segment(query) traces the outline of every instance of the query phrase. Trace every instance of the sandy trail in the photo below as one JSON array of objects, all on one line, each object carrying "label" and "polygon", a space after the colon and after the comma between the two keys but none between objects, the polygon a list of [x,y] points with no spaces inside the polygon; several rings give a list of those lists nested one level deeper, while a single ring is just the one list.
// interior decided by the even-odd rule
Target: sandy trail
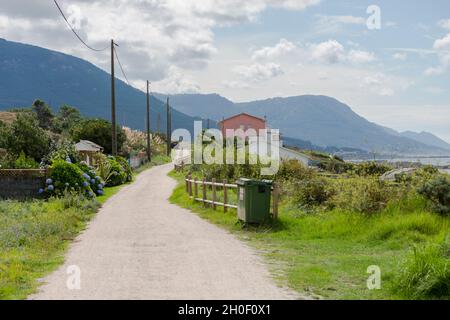
[{"label": "sandy trail", "polygon": [[[108,201],[89,225],[86,231],[81,234],[71,246],[66,256],[65,263],[57,270],[42,280],[44,283],[37,294],[29,297],[31,299],[226,299],[289,299],[294,297],[293,293],[275,285],[261,259],[252,249],[227,232],[205,221],[188,211],[171,204],[167,200],[176,185],[175,181],[166,175],[173,166],[165,165],[148,170],[139,175],[136,182],[126,187]],[[69,290],[66,284],[68,279],[67,268],[74,265],[81,269],[81,290]]]}]

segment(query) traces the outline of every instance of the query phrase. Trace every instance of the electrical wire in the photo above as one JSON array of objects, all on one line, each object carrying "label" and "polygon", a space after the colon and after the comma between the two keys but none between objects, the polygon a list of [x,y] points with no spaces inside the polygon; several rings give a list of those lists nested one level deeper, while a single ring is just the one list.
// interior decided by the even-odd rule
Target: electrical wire
[{"label": "electrical wire", "polygon": [[98,52],[104,51],[110,47],[108,46],[103,49],[97,49],[92,47],[85,42],[78,34],[69,22],[61,8],[56,0],[54,0],[54,2],[59,11],[66,22],[68,26],[75,35],[79,40],[84,45],[91,50]]},{"label": "electrical wire", "polygon": [[124,69],[119,58],[116,48],[114,46],[114,52],[122,73],[128,85],[131,86],[127,76],[126,75],[124,71]]}]

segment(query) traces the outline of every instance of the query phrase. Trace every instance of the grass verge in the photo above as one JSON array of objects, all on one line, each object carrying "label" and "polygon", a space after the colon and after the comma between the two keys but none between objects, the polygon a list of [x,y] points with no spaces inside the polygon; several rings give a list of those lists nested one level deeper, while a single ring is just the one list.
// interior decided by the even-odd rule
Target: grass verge
[{"label": "grass verge", "polygon": [[[416,198],[401,203],[391,204],[380,214],[369,216],[335,210],[323,213],[307,214],[300,210],[285,203],[280,206],[280,218],[274,225],[243,229],[237,222],[236,211],[232,210],[225,214],[220,208],[216,211],[190,199],[186,193],[182,175],[173,172],[169,175],[178,180],[180,184],[174,191],[170,199],[172,203],[191,210],[201,217],[230,231],[259,250],[266,259],[274,276],[281,284],[286,285],[302,294],[330,299],[410,299],[431,298],[427,296],[411,294],[400,285],[405,279],[403,270],[407,270],[411,252],[414,248],[442,244],[450,233],[450,219],[426,211],[423,200]],[[369,266],[378,266],[381,271],[381,290],[368,290],[367,283]],[[437,281],[448,281],[448,273],[443,275],[443,271],[436,276]],[[442,290],[440,298],[450,298],[450,294]]]},{"label": "grass verge", "polygon": [[[66,250],[71,242],[85,227],[101,206],[110,198],[121,190],[126,184],[105,189],[105,194],[93,200],[87,200],[79,196],[69,195],[63,198],[54,198],[47,200],[32,200],[23,202],[17,201],[0,201],[0,299],[24,299],[35,291],[39,285],[38,280],[54,270],[63,263]],[[151,167],[168,162],[166,157],[156,156],[153,161],[140,168],[135,172],[135,176]]]}]

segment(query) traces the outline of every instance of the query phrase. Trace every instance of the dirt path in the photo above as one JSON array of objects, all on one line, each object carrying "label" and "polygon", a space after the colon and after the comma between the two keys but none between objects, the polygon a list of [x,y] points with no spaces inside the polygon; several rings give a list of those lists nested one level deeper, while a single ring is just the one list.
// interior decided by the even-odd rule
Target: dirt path
[{"label": "dirt path", "polygon": [[[267,270],[257,255],[248,247],[229,233],[201,219],[188,211],[171,204],[167,200],[176,184],[174,180],[166,176],[172,165],[164,165],[142,173],[134,184],[126,187],[106,203],[84,233],[80,235],[72,245],[67,255],[65,264],[43,280],[45,284],[29,299],[288,299],[293,297],[291,292],[277,287],[270,278]],[[81,290],[68,290],[66,283],[68,278],[67,267],[77,265],[81,271]]]}]

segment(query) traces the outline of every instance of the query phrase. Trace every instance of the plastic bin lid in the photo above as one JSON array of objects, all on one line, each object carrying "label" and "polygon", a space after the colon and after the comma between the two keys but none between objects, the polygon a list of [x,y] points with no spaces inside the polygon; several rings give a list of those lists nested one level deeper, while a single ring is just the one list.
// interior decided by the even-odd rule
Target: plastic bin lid
[{"label": "plastic bin lid", "polygon": [[273,181],[271,180],[260,180],[244,178],[240,178],[237,182],[238,185],[246,185],[250,184],[257,185],[272,185],[273,183]]}]

